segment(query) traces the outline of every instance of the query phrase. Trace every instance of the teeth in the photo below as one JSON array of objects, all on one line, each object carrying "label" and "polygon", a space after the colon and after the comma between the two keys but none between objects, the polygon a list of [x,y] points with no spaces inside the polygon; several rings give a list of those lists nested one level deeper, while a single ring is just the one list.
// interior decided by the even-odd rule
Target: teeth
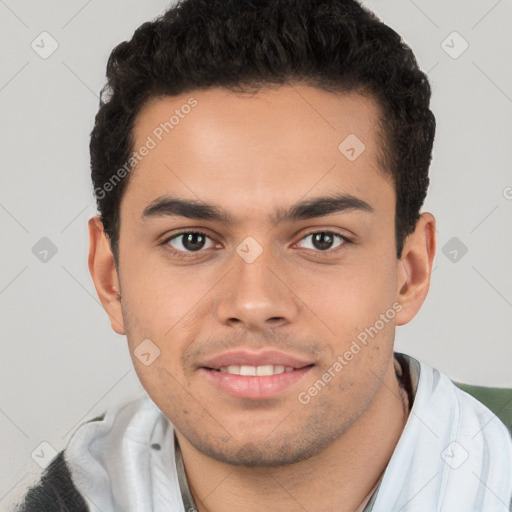
[{"label": "teeth", "polygon": [[264,366],[258,366],[256,369],[256,374],[259,376],[269,376],[274,374],[274,367],[271,365],[266,365]]},{"label": "teeth", "polygon": [[256,375],[256,372],[257,368],[253,366],[247,366],[244,365],[240,366],[240,375],[245,376],[252,376]]},{"label": "teeth", "polygon": [[220,372],[229,373],[229,374],[245,376],[269,376],[286,372],[293,371],[294,368],[289,366],[277,365],[249,366],[247,365],[230,365],[230,366],[218,368]]}]

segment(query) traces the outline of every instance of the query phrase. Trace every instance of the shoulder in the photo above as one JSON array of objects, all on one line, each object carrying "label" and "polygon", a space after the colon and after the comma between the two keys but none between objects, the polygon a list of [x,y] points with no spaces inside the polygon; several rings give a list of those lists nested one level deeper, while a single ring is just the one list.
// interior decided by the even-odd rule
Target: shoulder
[{"label": "shoulder", "polygon": [[74,485],[68,468],[64,458],[64,451],[61,451],[53,460],[45,470],[38,484],[30,489],[25,496],[22,504],[16,510],[16,512],[88,512],[88,509],[82,497]]},{"label": "shoulder", "polygon": [[[61,450],[44,471],[38,483],[29,489],[15,512],[90,512],[83,498],[75,486],[71,477],[70,470],[65,459],[65,450]],[[104,421],[104,414],[88,421],[88,423]]]},{"label": "shoulder", "polygon": [[476,400],[483,405],[499,418],[503,424],[507,427],[509,433],[512,437],[512,389],[471,385],[453,381],[454,385],[461,390],[470,395]]},{"label": "shoulder", "polygon": [[[445,420],[449,417],[457,418],[473,424],[479,430],[493,431],[506,441],[512,437],[512,389],[480,386],[465,384],[450,378],[435,368],[406,354],[394,353],[401,365],[410,389],[411,403],[419,401],[422,408],[432,412],[434,417]],[[448,416],[439,413],[443,412],[451,412]]]}]

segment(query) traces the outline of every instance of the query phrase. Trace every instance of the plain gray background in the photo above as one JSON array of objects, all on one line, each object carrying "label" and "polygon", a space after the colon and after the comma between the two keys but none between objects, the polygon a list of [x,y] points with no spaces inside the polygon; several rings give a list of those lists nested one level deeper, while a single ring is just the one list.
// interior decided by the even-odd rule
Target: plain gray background
[{"label": "plain gray background", "polygon": [[[61,451],[78,423],[141,391],[123,338],[114,333],[97,298],[87,267],[87,220],[97,212],[89,176],[88,138],[96,111],[108,54],[117,43],[130,37],[137,26],[161,13],[169,3],[162,0],[116,0],[32,1],[0,0],[0,66],[1,142],[0,227],[1,236],[0,305],[2,346],[0,364],[0,406],[1,452],[0,506],[3,511],[38,478],[41,468],[55,450]],[[512,139],[512,73],[510,65],[512,1],[376,0],[364,2],[403,37],[415,52],[421,68],[429,74],[433,90],[432,108],[438,123],[431,174],[431,186],[424,210],[434,213],[438,221],[438,248],[430,293],[421,311],[410,325],[398,328],[396,348],[440,369],[452,378],[480,385],[512,386],[510,363],[512,359],[512,179],[510,146]],[[58,252],[48,253],[44,262],[38,256],[42,237],[48,238]],[[53,44],[59,47],[48,57]]]}]

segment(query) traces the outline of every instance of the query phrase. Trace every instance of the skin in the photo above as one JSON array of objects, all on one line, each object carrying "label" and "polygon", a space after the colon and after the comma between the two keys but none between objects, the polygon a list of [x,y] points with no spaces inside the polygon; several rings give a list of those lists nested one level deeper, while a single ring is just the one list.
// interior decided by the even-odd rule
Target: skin
[{"label": "skin", "polygon": [[[394,371],[393,346],[396,326],[408,323],[421,307],[428,291],[436,243],[434,216],[423,212],[414,232],[407,238],[401,258],[397,260],[394,233],[396,193],[389,174],[379,167],[378,105],[370,98],[353,93],[333,94],[305,85],[295,84],[244,95],[217,88],[178,96],[151,99],[139,113],[134,128],[135,148],[141,147],[155,128],[193,95],[198,104],[132,171],[120,206],[121,220],[118,270],[98,216],[89,220],[90,242],[89,268],[98,294],[115,331],[127,337],[135,369],[148,394],[176,428],[192,493],[200,511],[271,510],[354,511],[381,477],[408,418],[407,400]],[[198,368],[203,359],[237,347],[257,351],[263,348],[275,348],[314,364],[301,380],[270,399],[254,400],[232,397],[211,384]],[[272,214],[297,202],[333,194],[350,194],[368,203],[374,211],[348,210],[301,220],[276,223]],[[166,216],[141,219],[145,208],[165,193],[177,198],[209,202],[222,208],[234,218],[234,223]],[[299,402],[297,394],[308,390],[351,346],[357,335],[372,325],[395,304],[400,310],[307,405]],[[186,252],[181,239],[165,240],[184,229],[204,231],[210,238],[203,249],[180,259],[171,250]],[[337,148],[351,132],[365,144],[365,152],[350,162]],[[147,337],[161,350],[160,356],[146,367],[134,355],[134,350]],[[250,235],[263,250],[254,262],[248,264],[235,250]],[[331,249],[317,249],[309,235],[328,231],[349,238],[350,243],[336,237]]]}]

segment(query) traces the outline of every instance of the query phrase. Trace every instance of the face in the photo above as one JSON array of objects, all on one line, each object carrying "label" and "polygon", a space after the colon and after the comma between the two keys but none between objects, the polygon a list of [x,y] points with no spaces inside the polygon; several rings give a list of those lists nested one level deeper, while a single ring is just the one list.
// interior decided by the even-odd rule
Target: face
[{"label": "face", "polygon": [[378,106],[370,99],[354,93],[336,94],[298,85],[263,90],[253,95],[236,94],[219,88],[151,100],[141,111],[134,126],[135,149],[153,145],[133,170],[120,206],[119,273],[123,327],[117,331],[127,335],[135,369],[148,394],[184,438],[200,452],[226,463],[269,466],[299,461],[316,454],[338,438],[369,408],[392,361],[397,293],[401,286],[394,233],[396,195],[390,178],[379,166]]}]

